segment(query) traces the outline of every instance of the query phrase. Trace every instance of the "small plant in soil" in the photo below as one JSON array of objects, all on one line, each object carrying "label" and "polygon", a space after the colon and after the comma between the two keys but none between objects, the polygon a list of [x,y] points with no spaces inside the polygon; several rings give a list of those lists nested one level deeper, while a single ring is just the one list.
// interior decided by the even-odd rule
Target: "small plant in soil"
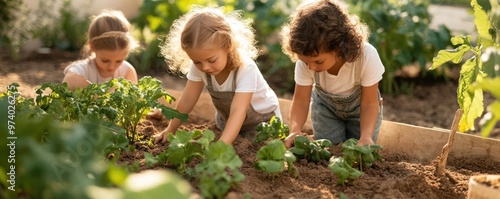
[{"label": "small plant in soil", "polygon": [[378,144],[358,146],[358,139],[351,138],[342,144],[342,148],[343,156],[347,164],[353,166],[363,172],[363,167],[371,167],[376,160],[383,160],[378,152],[382,147]]},{"label": "small plant in soil", "polygon": [[341,157],[330,157],[328,168],[337,176],[339,185],[344,185],[345,183],[355,179],[361,176],[363,172],[363,168],[367,168],[372,166],[375,161],[382,159],[378,152],[382,147],[376,144],[372,145],[368,145],[358,146],[358,140],[353,138],[343,142],[341,152],[342,150],[343,156]]},{"label": "small plant in soil", "polygon": [[186,165],[190,163],[192,159],[196,157],[205,158],[204,153],[208,148],[210,143],[214,140],[215,136],[214,131],[206,130],[203,132],[199,130],[194,130],[190,132],[183,130],[178,130],[175,135],[171,133],[168,134],[168,140],[169,144],[167,149],[156,157],[146,151],[144,154],[147,166],[157,163],[168,163],[174,165],[177,169],[180,174],[186,174],[190,172],[186,170]]},{"label": "small plant in soil", "polygon": [[199,189],[203,198],[223,198],[231,188],[235,186],[244,179],[244,175],[239,170],[243,163],[236,153],[232,145],[223,143],[222,141],[216,141],[218,142],[212,143],[204,153],[205,159],[199,164],[195,168],[196,179],[199,183]]},{"label": "small plant in soil", "polygon": [[332,144],[329,140],[325,139],[320,139],[312,141],[310,140],[305,136],[300,136],[300,135],[295,137],[294,143],[294,147],[290,148],[289,151],[290,151],[298,158],[303,159],[307,159],[308,161],[319,162],[320,160],[324,160],[328,161],[331,157],[331,153],[328,151],[328,147],[332,146]]},{"label": "small plant in soil", "polygon": [[296,158],[293,153],[287,150],[282,140],[276,139],[270,141],[267,145],[260,148],[257,153],[257,162],[255,162],[254,167],[259,170],[264,171],[271,174],[274,180],[274,175],[281,172],[285,171],[285,163],[288,168],[288,172],[292,173],[296,176],[298,176],[298,172],[294,164]]},{"label": "small plant in soil", "polygon": [[269,123],[264,122],[258,125],[257,130],[257,134],[254,143],[258,143],[270,140],[271,139],[277,139],[284,140],[289,134],[290,130],[288,126],[289,125],[284,124],[279,117],[274,116],[270,119]]},{"label": "small plant in soil", "polygon": [[363,174],[362,172],[354,168],[346,161],[344,157],[338,157],[332,156],[329,161],[329,163],[328,167],[337,178],[338,180],[337,179],[338,184],[343,186],[346,183],[359,177]]}]

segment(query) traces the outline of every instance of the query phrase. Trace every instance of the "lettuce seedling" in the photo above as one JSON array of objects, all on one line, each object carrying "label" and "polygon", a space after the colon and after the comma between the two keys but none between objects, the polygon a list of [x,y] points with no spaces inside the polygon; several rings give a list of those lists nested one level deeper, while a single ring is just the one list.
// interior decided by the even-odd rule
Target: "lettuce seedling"
[{"label": "lettuce seedling", "polygon": [[165,157],[167,162],[177,166],[179,173],[184,174],[185,170],[185,165],[189,164],[194,157],[203,157],[203,153],[208,147],[209,143],[213,141],[216,135],[211,131],[207,130],[202,133],[200,130],[195,130],[190,132],[183,130],[178,130],[175,135],[171,133],[169,133],[167,138],[170,143],[166,151]]},{"label": "lettuce seedling", "polygon": [[303,159],[307,159],[309,161],[318,162],[321,160],[327,160],[331,157],[331,153],[327,150],[332,144],[329,140],[325,139],[321,139],[313,141],[310,141],[307,137],[298,135],[300,136],[295,137],[294,143],[294,147],[293,147],[289,149],[293,154],[299,158]]},{"label": "lettuce seedling", "polygon": [[369,145],[358,146],[358,139],[351,138],[342,144],[342,150],[345,160],[349,165],[353,166],[357,165],[360,171],[363,171],[363,167],[371,167],[376,160],[382,160],[381,156],[378,154],[378,150],[381,150],[382,148],[379,144]]},{"label": "lettuce seedling", "polygon": [[329,161],[329,163],[328,168],[337,176],[338,180],[338,184],[343,186],[346,182],[351,179],[355,179],[361,176],[362,172],[354,168],[346,161],[344,157],[338,157],[332,156]]},{"label": "lettuce seedling", "polygon": [[287,164],[289,173],[293,173],[298,177],[298,172],[294,165],[296,158],[292,152],[286,150],[284,143],[280,139],[276,139],[270,141],[267,145],[260,148],[257,153],[257,162],[253,165],[256,169],[267,172],[272,174],[274,180],[274,174],[283,172],[285,169],[285,161]]},{"label": "lettuce seedling", "polygon": [[199,183],[199,189],[203,198],[224,198],[231,187],[235,186],[244,179],[244,175],[239,170],[243,163],[236,153],[232,145],[223,143],[222,141],[218,141],[210,144],[208,148],[204,153],[205,159],[195,167],[196,178]]},{"label": "lettuce seedling", "polygon": [[258,143],[269,140],[270,139],[277,139],[284,140],[289,134],[290,130],[288,126],[289,125],[284,124],[279,117],[274,116],[270,119],[269,123],[264,122],[258,125],[257,128],[257,134],[254,143]]}]

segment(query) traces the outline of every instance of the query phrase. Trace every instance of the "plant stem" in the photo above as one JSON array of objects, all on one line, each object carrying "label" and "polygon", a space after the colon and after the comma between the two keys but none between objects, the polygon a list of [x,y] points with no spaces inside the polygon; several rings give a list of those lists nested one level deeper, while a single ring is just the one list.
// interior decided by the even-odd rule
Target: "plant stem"
[{"label": "plant stem", "polygon": [[450,134],[448,140],[448,141],[444,146],[442,150],[441,155],[437,157],[437,161],[435,173],[438,176],[444,176],[445,174],[445,169],[449,152],[452,146],[454,141],[454,137],[457,131],[459,122],[463,112],[461,109],[458,109],[455,114],[455,115],[451,128]]}]

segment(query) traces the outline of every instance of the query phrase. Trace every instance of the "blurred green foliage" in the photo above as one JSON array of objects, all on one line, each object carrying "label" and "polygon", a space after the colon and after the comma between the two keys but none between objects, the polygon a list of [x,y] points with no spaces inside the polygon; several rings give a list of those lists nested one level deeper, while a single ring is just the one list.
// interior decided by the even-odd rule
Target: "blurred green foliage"
[{"label": "blurred green foliage", "polygon": [[[424,1],[417,3],[413,1],[396,1],[392,4],[390,0],[347,0],[351,5],[351,13],[356,14],[367,24],[372,32],[369,38],[369,42],[376,48],[385,67],[385,71],[380,86],[382,92],[390,94],[399,94],[412,89],[405,89],[395,82],[396,75],[404,66],[418,64],[421,68],[421,76],[425,76],[428,71],[426,65],[430,62],[437,51],[450,45],[450,33],[449,29],[442,25],[436,30],[430,29],[431,16]],[[437,74],[440,71],[432,71]]]},{"label": "blurred green foliage", "polygon": [[25,43],[30,37],[29,30],[29,25],[26,25],[28,20],[27,16],[28,11],[22,0],[2,0],[0,3],[0,47],[5,46],[10,50],[12,59],[17,61],[19,58],[21,49]]}]

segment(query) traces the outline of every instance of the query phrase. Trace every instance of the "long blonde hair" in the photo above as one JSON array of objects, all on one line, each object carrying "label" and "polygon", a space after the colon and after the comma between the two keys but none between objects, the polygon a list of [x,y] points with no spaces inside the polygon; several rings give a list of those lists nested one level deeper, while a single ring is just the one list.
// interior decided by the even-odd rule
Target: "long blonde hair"
[{"label": "long blonde hair", "polygon": [[224,13],[221,7],[204,7],[194,6],[190,11],[173,22],[169,32],[160,45],[160,53],[162,54],[171,70],[186,73],[189,69],[191,61],[185,51],[192,48],[203,49],[217,49],[215,48],[229,49],[228,61],[226,67],[230,67],[231,70],[235,68],[243,66],[244,60],[249,58],[256,59],[259,54],[256,44],[254,30],[251,26],[253,21],[250,19],[243,19],[242,15],[242,11],[236,11],[229,13]]}]

